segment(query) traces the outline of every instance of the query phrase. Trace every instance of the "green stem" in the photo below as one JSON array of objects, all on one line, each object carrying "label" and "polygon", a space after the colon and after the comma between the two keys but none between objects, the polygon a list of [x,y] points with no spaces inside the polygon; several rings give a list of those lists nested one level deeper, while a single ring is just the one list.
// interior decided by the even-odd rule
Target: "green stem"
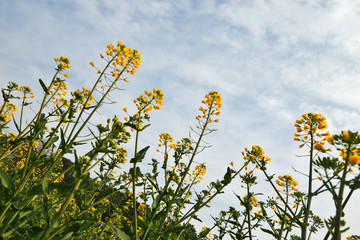
[{"label": "green stem", "polygon": [[79,179],[74,187],[72,191],[65,201],[62,205],[61,208],[51,220],[46,229],[42,235],[40,239],[43,240],[48,239],[48,236],[53,228],[60,218],[68,206],[71,200],[72,200],[82,181],[82,179]]},{"label": "green stem", "polygon": [[334,232],[333,240],[340,240],[341,238],[341,229],[340,231],[341,225],[341,219],[343,207],[342,208],[343,201],[343,197],[345,186],[345,181],[347,172],[347,168],[349,163],[349,158],[351,151],[351,144],[348,144],[348,146],[346,152],[346,157],[344,166],[343,170],[343,174],[340,182],[340,186],[338,194],[336,198],[336,210]]},{"label": "green stem", "polygon": [[313,164],[313,153],[314,139],[312,131],[312,125],[311,125],[309,130],[310,134],[310,157],[308,183],[308,188],[307,201],[305,211],[304,221],[302,225],[301,226],[301,238],[302,240],[306,240],[307,238],[308,221],[309,217],[310,210],[312,197],[313,196],[312,189],[312,184]]},{"label": "green stem", "polygon": [[248,227],[249,239],[252,240],[251,222],[250,213],[250,206],[251,202],[249,185],[247,182],[247,207],[246,205],[247,219]]},{"label": "green stem", "polygon": [[[133,220],[134,224],[133,227],[133,231],[135,235],[135,240],[139,239],[138,238],[138,233],[137,229],[138,229],[137,215],[136,196],[136,167],[137,163],[135,160],[133,166],[132,186],[132,192],[133,212]],[[135,147],[134,159],[136,156],[138,149],[138,145],[139,129],[138,131],[139,123],[138,126],[136,130]]]},{"label": "green stem", "polygon": [[[214,102],[211,102],[206,120],[201,132],[199,136],[199,138],[197,142],[189,162],[181,179],[175,191],[174,196],[177,196],[189,171],[192,164],[195,158],[195,156],[202,140],[202,136],[203,137],[210,119],[211,113],[213,106]],[[168,215],[171,210],[173,202],[174,202],[175,198],[173,198],[169,203],[167,206],[164,216],[159,227],[162,227]]]}]

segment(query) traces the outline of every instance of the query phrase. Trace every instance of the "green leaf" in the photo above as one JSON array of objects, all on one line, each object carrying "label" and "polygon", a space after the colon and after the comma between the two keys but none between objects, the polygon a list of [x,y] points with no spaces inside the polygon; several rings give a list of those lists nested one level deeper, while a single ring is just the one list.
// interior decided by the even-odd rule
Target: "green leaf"
[{"label": "green leaf", "polygon": [[177,232],[176,233],[182,232],[180,231],[186,228],[186,226],[176,226],[169,229],[167,229],[163,232],[169,233]]},{"label": "green leaf", "polygon": [[72,236],[73,232],[70,232],[68,233],[62,238],[63,240],[68,239]]},{"label": "green leaf", "polygon": [[134,124],[132,124],[128,122],[124,123],[125,126],[128,126],[133,129],[136,130],[136,125]]},{"label": "green leaf", "polygon": [[40,78],[39,80],[40,84],[46,94],[49,95],[50,94],[47,87],[46,86]]},{"label": "green leaf", "polygon": [[11,179],[4,171],[0,170],[0,176],[2,185],[6,188],[10,188],[8,189],[13,190],[14,185],[13,184],[12,180]]},{"label": "green leaf", "polygon": [[165,157],[162,167],[160,168],[165,169],[167,168],[168,157],[168,154],[166,154]]},{"label": "green leaf", "polygon": [[100,199],[107,195],[111,195],[115,190],[111,188],[106,188],[100,192],[97,197],[99,199]]},{"label": "green leaf", "polygon": [[49,141],[49,145],[54,144],[52,143],[58,142],[56,141],[60,138],[57,136],[52,137]]},{"label": "green leaf", "polygon": [[228,166],[226,174],[225,173],[224,178],[221,182],[222,184],[227,185],[231,182],[231,170]]},{"label": "green leaf", "polygon": [[113,232],[114,232],[116,236],[123,240],[131,240],[130,236],[129,236],[124,232],[118,228],[113,228]]},{"label": "green leaf", "polygon": [[276,233],[275,235],[271,230],[263,228],[261,228],[262,231],[266,233],[270,234],[275,237],[276,237]]},{"label": "green leaf", "polygon": [[18,132],[21,132],[21,130],[15,120],[15,119],[14,117],[13,121],[16,128]]},{"label": "green leaf", "polygon": [[265,204],[262,202],[260,202],[261,212],[262,210],[262,215],[265,217],[267,217],[267,213],[263,205]]},{"label": "green leaf", "polygon": [[29,214],[33,212],[33,210],[29,210],[31,211],[27,211],[23,212],[25,211],[20,211],[19,215],[19,219],[23,218],[23,217],[28,215]]},{"label": "green leaf", "polygon": [[49,192],[49,183],[47,178],[46,178],[44,179],[43,179],[42,183],[42,187],[43,191],[45,194]]},{"label": "green leaf", "polygon": [[144,158],[148,149],[151,147],[149,146],[148,146],[144,148],[137,153],[135,157],[130,160],[130,163],[136,163],[141,162]]},{"label": "green leaf", "polygon": [[60,145],[60,149],[61,149],[65,152],[66,147],[66,143],[64,133],[62,127],[60,133],[61,140]]}]

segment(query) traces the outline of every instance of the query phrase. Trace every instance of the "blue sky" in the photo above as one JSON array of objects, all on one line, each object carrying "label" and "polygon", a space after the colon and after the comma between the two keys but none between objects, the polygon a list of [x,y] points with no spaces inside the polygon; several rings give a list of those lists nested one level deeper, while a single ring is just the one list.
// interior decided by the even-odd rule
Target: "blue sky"
[{"label": "blue sky", "polygon": [[[70,59],[72,67],[68,84],[73,89],[91,85],[95,80],[96,74],[88,62],[100,63],[99,53],[104,52],[106,45],[120,40],[128,46],[138,50],[142,55],[142,65],[129,84],[125,85],[126,90],[114,98],[123,104],[117,105],[118,110],[115,114],[121,116],[123,106],[131,106],[131,101],[146,89],[159,88],[165,92],[165,103],[161,111],[153,113],[152,126],[143,137],[143,145],[154,145],[160,132],[169,132],[177,139],[188,136],[189,127],[196,124],[194,117],[204,95],[211,90],[219,91],[223,97],[223,108],[218,131],[206,139],[214,146],[199,155],[198,162],[208,162],[208,180],[222,177],[229,163],[234,160],[240,166],[242,149],[253,144],[260,145],[273,160],[270,170],[279,174],[291,173],[293,166],[304,173],[307,169],[306,161],[294,155],[302,153],[293,141],[294,123],[304,112],[320,112],[327,117],[330,133],[336,133],[344,129],[359,130],[360,116],[360,67],[360,2],[348,0],[256,0],[228,1],[202,0],[162,1],[149,0],[117,1],[68,0],[60,1],[21,1],[1,0],[0,5],[0,87],[4,86],[10,80],[31,86],[39,94],[38,78],[49,81],[54,71],[53,57],[66,56]],[[242,195],[239,185],[234,184],[229,187],[227,194],[215,201],[213,209],[227,209],[229,204],[236,205],[237,201],[233,196],[231,189]],[[356,217],[360,214],[360,210],[355,203],[360,196],[356,193],[348,212],[348,223],[352,228],[349,234],[360,228],[360,224]],[[321,202],[314,202],[314,206],[327,216],[333,213]],[[114,115],[114,107],[108,107],[103,111],[104,118]],[[297,181],[302,182],[302,176],[292,172]],[[202,217],[207,221],[211,219],[207,211]]]}]

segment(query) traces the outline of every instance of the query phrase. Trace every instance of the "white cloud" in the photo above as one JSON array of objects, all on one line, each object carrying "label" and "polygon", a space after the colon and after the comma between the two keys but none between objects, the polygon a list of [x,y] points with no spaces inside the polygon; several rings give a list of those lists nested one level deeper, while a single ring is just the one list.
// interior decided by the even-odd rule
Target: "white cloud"
[{"label": "white cloud", "polygon": [[[189,125],[194,124],[194,117],[203,95],[210,90],[217,90],[223,95],[224,103],[218,133],[208,140],[215,146],[199,157],[209,162],[209,176],[221,178],[224,174],[217,169],[226,169],[229,160],[240,160],[240,149],[259,143],[273,159],[274,171],[290,163],[306,169],[294,156],[297,150],[295,143],[291,142],[294,122],[304,112],[323,112],[328,119],[330,127],[335,130],[354,129],[359,121],[359,76],[360,44],[359,17],[360,4],[356,1],[309,1],[217,1],[213,0],[191,1],[80,1],[51,1],[31,2],[23,1],[1,1],[0,6],[0,72],[0,83],[3,87],[7,82],[18,80],[25,84],[38,86],[37,79],[50,80],[54,66],[52,57],[64,55],[69,57],[72,63],[69,84],[72,89],[91,84],[96,74],[87,62],[93,61],[100,65],[98,54],[104,50],[107,44],[120,40],[142,53],[142,66],[130,84],[124,85],[128,90],[115,98],[125,104],[132,104],[126,98],[134,98],[145,89],[156,87],[165,91],[165,104],[162,112],[156,113],[152,128],[143,143],[152,143],[160,132],[173,130],[172,134],[178,137],[186,137]],[[107,108],[106,116],[115,114]]]}]

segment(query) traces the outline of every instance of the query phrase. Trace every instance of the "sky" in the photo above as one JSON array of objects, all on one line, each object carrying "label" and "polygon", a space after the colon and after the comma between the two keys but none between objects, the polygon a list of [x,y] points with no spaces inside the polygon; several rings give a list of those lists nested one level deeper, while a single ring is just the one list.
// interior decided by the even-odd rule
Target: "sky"
[{"label": "sky", "polygon": [[[302,175],[293,171],[293,167],[302,172],[307,172],[307,161],[296,156],[304,153],[298,149],[298,143],[293,141],[294,123],[305,112],[319,112],[326,116],[330,133],[338,133],[342,130],[358,131],[360,120],[360,67],[360,1],[346,0],[186,0],[163,1],[159,0],[98,0],[65,0],[61,1],[47,0],[0,0],[0,87],[3,88],[10,80],[29,85],[36,93],[41,94],[38,79],[50,82],[55,66],[52,58],[64,55],[70,59],[72,66],[68,83],[70,90],[92,85],[96,78],[96,73],[88,62],[101,63],[98,53],[104,53],[106,45],[120,41],[140,52],[142,56],[142,63],[138,71],[114,98],[119,104],[115,106],[104,107],[102,117],[123,116],[122,107],[131,105],[132,100],[144,91],[159,88],[166,94],[162,111],[152,113],[152,125],[142,138],[141,146],[153,145],[149,154],[159,157],[155,152],[158,136],[162,132],[169,132],[176,140],[188,136],[190,127],[196,124],[195,118],[203,96],[210,91],[216,90],[223,96],[223,106],[218,131],[205,138],[213,146],[200,154],[197,161],[207,163],[207,175],[205,182],[222,178],[232,160],[238,168],[242,164],[241,150],[252,145],[260,145],[272,160],[269,170],[277,175],[291,173],[300,183],[305,181]],[[226,193],[213,202],[213,206],[200,214],[205,223],[196,223],[196,228],[211,222],[210,214],[216,217],[216,212],[239,204],[232,191],[243,196],[244,191],[239,182],[229,185]],[[347,235],[358,233],[360,208],[356,204],[360,194],[356,193],[345,212],[350,229]],[[329,212],[331,196],[325,195],[314,203],[314,210],[329,217],[334,211]],[[266,194],[269,188],[265,183],[258,188]],[[261,239],[272,239],[267,235]]]}]

